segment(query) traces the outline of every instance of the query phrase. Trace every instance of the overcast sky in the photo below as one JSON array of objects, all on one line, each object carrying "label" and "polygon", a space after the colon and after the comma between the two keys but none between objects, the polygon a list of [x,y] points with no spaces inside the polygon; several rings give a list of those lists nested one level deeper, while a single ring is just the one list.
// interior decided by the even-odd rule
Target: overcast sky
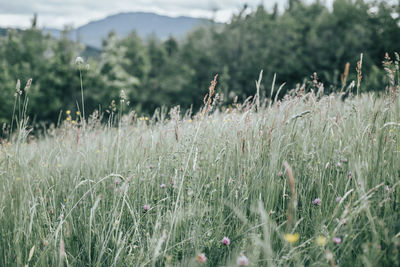
[{"label": "overcast sky", "polygon": [[255,8],[258,4],[263,3],[267,7],[271,7],[276,1],[282,5],[285,0],[0,0],[0,27],[29,27],[32,14],[37,12],[39,20],[39,26],[43,26],[53,28],[61,28],[65,25],[76,26],[82,25],[90,21],[103,18],[107,16],[121,12],[142,11],[146,11],[173,16],[178,16],[182,15],[198,17],[211,17],[213,13],[212,10],[217,8],[216,19],[219,21],[228,21],[232,14],[237,12],[246,3]]},{"label": "overcast sky", "polygon": [[[197,17],[204,17],[211,18],[213,14],[212,10],[217,9],[215,16],[216,20],[222,22],[228,21],[233,13],[237,13],[243,6],[246,2],[251,8],[255,8],[258,4],[263,3],[266,8],[271,8],[277,2],[282,9],[287,0],[0,0],[0,27],[29,27],[33,13],[37,13],[39,26],[44,26],[50,28],[57,28],[61,29],[65,25],[77,27],[93,20],[101,19],[107,16],[122,12],[143,11],[172,16],[178,16],[183,15]],[[332,2],[332,0],[322,0],[326,2]]]}]

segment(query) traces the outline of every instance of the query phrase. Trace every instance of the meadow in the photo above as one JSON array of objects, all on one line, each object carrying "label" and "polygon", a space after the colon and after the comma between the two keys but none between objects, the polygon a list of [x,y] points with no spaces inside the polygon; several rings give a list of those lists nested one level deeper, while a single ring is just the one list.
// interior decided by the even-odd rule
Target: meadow
[{"label": "meadow", "polygon": [[[400,266],[400,216],[400,156],[400,100],[397,96],[366,94],[344,98],[341,94],[322,95],[297,91],[276,102],[247,102],[226,107],[218,106],[210,97],[202,111],[183,115],[177,106],[168,112],[162,109],[147,117],[132,113],[125,115],[112,110],[108,123],[102,123],[100,114],[94,114],[84,123],[79,112],[71,111],[63,114],[60,126],[46,129],[39,138],[32,136],[23,121],[18,123],[19,128],[10,140],[4,140],[0,148],[0,266],[305,266]],[[116,106],[126,104],[123,98]]]}]

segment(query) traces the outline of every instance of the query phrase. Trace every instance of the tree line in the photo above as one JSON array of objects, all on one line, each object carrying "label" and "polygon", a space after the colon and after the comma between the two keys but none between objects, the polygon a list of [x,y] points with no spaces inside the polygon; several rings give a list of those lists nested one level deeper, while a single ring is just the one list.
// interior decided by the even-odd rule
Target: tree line
[{"label": "tree line", "polygon": [[153,36],[142,39],[134,31],[123,39],[111,32],[103,42],[102,50],[84,58],[85,62],[77,67],[75,59],[87,50],[83,45],[69,40],[66,30],[58,40],[44,33],[34,23],[31,28],[23,31],[7,30],[0,39],[0,123],[10,123],[17,94],[26,94],[24,90],[15,91],[18,78],[23,85],[32,77],[33,83],[29,90],[29,103],[28,114],[33,122],[55,122],[65,117],[61,111],[76,110],[81,104],[81,75],[83,81],[86,115],[98,109],[101,113],[111,109],[113,101],[119,101],[122,89],[130,107],[140,113],[151,114],[156,107],[179,105],[184,109],[191,108],[198,110],[215,74],[219,74],[217,90],[225,104],[232,103],[236,97],[243,99],[255,93],[255,82],[261,69],[264,73],[261,85],[261,95],[270,97],[273,79],[277,86],[285,82],[281,96],[291,89],[304,85],[306,90],[312,87],[316,79],[324,84],[325,93],[344,89],[361,74],[356,71],[357,63],[363,53],[361,90],[385,90],[387,79],[381,64],[386,53],[393,57],[393,53],[400,50],[399,4],[386,1],[336,0],[330,8],[318,1],[308,3],[298,0],[290,0],[284,10],[279,11],[277,5],[271,10],[261,5],[252,11],[245,7],[231,18],[229,23],[223,24],[213,23],[201,26],[190,33],[181,41],[171,37],[166,40],[160,40]]}]

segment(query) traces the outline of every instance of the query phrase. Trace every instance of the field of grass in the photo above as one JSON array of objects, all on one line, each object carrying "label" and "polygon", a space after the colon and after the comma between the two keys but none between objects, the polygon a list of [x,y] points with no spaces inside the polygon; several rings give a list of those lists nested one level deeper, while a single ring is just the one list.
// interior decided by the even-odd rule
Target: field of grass
[{"label": "field of grass", "polygon": [[38,139],[26,137],[26,132],[20,132],[12,141],[3,143],[0,148],[0,266],[239,266],[400,266],[400,220],[400,102],[389,97],[367,94],[342,100],[336,95],[319,98],[310,93],[303,96],[294,96],[258,110],[248,105],[238,105],[226,110],[181,117],[175,108],[168,117],[158,112],[151,118],[132,116],[120,117],[118,128],[100,124],[93,116],[85,126],[66,120],[59,128],[47,130],[44,136]]}]

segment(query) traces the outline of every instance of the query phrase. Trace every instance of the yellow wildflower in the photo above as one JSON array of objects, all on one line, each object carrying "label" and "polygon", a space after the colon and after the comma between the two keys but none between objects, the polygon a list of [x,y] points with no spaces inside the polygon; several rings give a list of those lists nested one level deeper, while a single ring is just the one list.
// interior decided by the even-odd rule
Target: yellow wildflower
[{"label": "yellow wildflower", "polygon": [[190,119],[187,121],[190,123],[192,123],[192,120]]},{"label": "yellow wildflower", "polygon": [[141,121],[145,118],[142,117],[140,117],[139,120]]},{"label": "yellow wildflower", "polygon": [[293,233],[295,234],[285,234],[284,237],[286,241],[290,243],[294,243],[298,241],[299,239],[299,234],[297,233]]},{"label": "yellow wildflower", "polygon": [[71,111],[69,110],[67,110],[66,113],[68,115],[70,115]]},{"label": "yellow wildflower", "polygon": [[74,120],[72,120],[71,123],[74,124],[77,122]]},{"label": "yellow wildflower", "polygon": [[68,121],[72,120],[71,119],[71,117],[69,116],[65,119]]},{"label": "yellow wildflower", "polygon": [[149,117],[146,116],[145,119],[146,121],[149,120]]},{"label": "yellow wildflower", "polygon": [[76,115],[79,116],[80,115],[80,111],[76,111]]},{"label": "yellow wildflower", "polygon": [[327,238],[324,236],[318,236],[316,240],[316,243],[320,246],[325,246],[327,242]]}]

